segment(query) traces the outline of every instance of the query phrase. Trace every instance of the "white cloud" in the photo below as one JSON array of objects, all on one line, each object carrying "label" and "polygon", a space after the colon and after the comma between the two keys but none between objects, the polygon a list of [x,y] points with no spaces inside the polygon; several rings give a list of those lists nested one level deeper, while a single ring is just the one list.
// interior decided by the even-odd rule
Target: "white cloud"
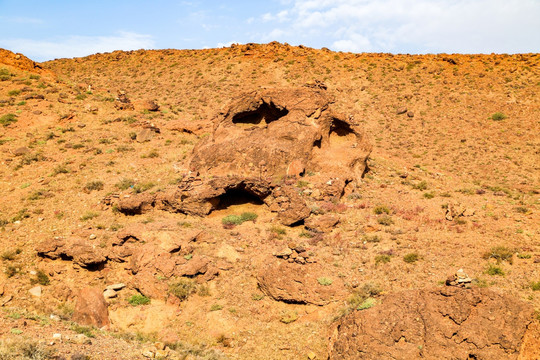
[{"label": "white cloud", "polygon": [[241,42],[235,41],[229,41],[231,42],[221,43],[221,42],[217,44],[217,47],[220,48],[225,47],[229,47],[233,44],[241,44]]},{"label": "white cloud", "polygon": [[28,39],[12,39],[0,40],[0,47],[4,47],[12,51],[21,53],[37,61],[43,61],[56,58],[69,57],[80,57],[89,55],[100,52],[110,52],[116,50],[132,50],[154,48],[154,42],[151,36],[129,32],[120,32],[116,35],[106,36],[71,36],[59,38],[55,40],[44,40],[44,41]]},{"label": "white cloud", "polygon": [[44,24],[44,22],[42,19],[26,17],[14,16],[16,17],[10,17],[0,16],[1,20],[6,22],[20,24],[31,25],[35,25]]},{"label": "white cloud", "polygon": [[288,8],[273,14],[265,14],[262,19],[268,21],[282,23],[259,36],[266,41],[272,32],[292,43],[302,43],[309,46],[328,46],[337,50],[350,51],[417,52],[463,52],[467,53],[516,52],[539,52],[540,45],[540,1],[536,0],[295,0],[288,3]]}]

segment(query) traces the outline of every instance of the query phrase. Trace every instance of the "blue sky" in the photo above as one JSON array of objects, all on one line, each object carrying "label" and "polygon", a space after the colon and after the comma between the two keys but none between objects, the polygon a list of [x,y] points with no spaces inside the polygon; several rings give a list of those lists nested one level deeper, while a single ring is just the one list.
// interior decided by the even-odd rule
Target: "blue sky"
[{"label": "blue sky", "polygon": [[228,1],[118,0],[114,1],[18,0],[0,0],[0,47],[24,54],[38,61],[64,57],[74,57],[116,50],[179,48],[194,49],[220,47],[236,43],[281,41],[294,45],[301,44],[316,48],[327,47],[335,51],[413,53],[505,53],[540,52],[540,0],[306,0]]}]

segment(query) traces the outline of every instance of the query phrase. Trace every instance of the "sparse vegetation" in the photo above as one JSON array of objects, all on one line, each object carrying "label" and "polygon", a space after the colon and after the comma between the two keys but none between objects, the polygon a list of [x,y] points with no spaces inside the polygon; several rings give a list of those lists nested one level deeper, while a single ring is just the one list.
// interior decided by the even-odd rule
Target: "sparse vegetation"
[{"label": "sparse vegetation", "polygon": [[386,254],[380,254],[375,257],[375,263],[376,265],[383,264],[387,263],[391,261],[391,256]]},{"label": "sparse vegetation", "polygon": [[494,264],[489,264],[487,269],[486,272],[488,275],[497,276],[504,276],[505,274],[505,273],[501,267],[493,265]]},{"label": "sparse vegetation", "polygon": [[193,281],[189,279],[185,278],[179,278],[179,279],[169,284],[169,293],[177,297],[181,301],[186,300],[191,294],[195,292],[196,287]]},{"label": "sparse vegetation", "polygon": [[16,114],[10,113],[0,117],[0,125],[6,127],[18,121],[17,116]]},{"label": "sparse vegetation", "polygon": [[85,190],[90,191],[88,192],[94,191],[98,191],[103,189],[104,185],[102,181],[90,181],[92,182],[88,182],[85,186]]},{"label": "sparse vegetation", "polygon": [[231,215],[225,216],[222,220],[222,224],[225,226],[232,226],[239,225],[245,222],[250,221],[254,221],[257,219],[258,215],[254,213],[250,212],[245,212],[240,215]]},{"label": "sparse vegetation", "polygon": [[135,306],[145,305],[150,304],[151,300],[147,297],[141,294],[135,294],[130,297],[127,300],[130,305]]},{"label": "sparse vegetation", "polygon": [[506,119],[507,117],[506,115],[500,112],[495,112],[491,117],[492,120],[496,121],[500,121]]},{"label": "sparse vegetation", "polygon": [[325,277],[319,277],[317,280],[320,285],[324,286],[328,286],[332,285],[333,281],[332,279]]},{"label": "sparse vegetation", "polygon": [[420,255],[414,252],[413,253],[409,253],[405,255],[404,254],[403,260],[407,263],[414,263],[420,259]]},{"label": "sparse vegetation", "polygon": [[390,214],[390,209],[386,206],[378,206],[373,209],[373,212],[378,215],[385,214]]},{"label": "sparse vegetation", "polygon": [[496,263],[501,263],[502,261],[506,261],[510,264],[514,263],[513,262],[513,256],[515,252],[515,250],[510,249],[504,246],[498,246],[492,248],[488,251],[484,253],[483,258],[486,259],[494,259],[498,262]]}]

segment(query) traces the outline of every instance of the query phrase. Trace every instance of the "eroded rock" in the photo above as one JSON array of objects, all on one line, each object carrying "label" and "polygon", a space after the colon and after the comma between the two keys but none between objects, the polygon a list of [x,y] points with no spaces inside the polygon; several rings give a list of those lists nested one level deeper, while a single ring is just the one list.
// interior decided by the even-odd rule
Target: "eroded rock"
[{"label": "eroded rock", "polygon": [[534,311],[530,305],[515,298],[486,289],[466,289],[458,287],[444,287],[431,289],[412,290],[387,295],[381,304],[367,310],[357,311],[339,320],[333,328],[329,349],[329,359],[416,359],[420,358],[433,359],[517,359],[523,344],[523,340],[533,319]]},{"label": "eroded rock", "polygon": [[108,308],[105,299],[101,290],[96,288],[84,288],[79,292],[73,315],[72,320],[82,325],[95,326],[99,328],[109,325]]}]

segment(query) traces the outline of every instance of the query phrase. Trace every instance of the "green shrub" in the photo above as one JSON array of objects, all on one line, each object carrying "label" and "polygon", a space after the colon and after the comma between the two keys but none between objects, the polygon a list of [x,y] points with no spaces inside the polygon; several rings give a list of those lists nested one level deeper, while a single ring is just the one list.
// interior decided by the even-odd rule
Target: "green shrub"
[{"label": "green shrub", "polygon": [[373,212],[378,215],[385,214],[390,214],[390,211],[388,207],[386,206],[378,206],[373,209]]},{"label": "green shrub", "polygon": [[12,90],[8,92],[8,95],[11,96],[17,96],[22,92],[19,90]]},{"label": "green shrub", "polygon": [[181,301],[186,300],[191,294],[195,292],[196,288],[192,280],[185,278],[181,278],[174,282],[169,284],[169,293],[177,297]]},{"label": "green shrub", "polygon": [[531,285],[531,289],[534,291],[540,291],[540,281],[536,282],[532,282]]},{"label": "green shrub", "polygon": [[387,215],[386,215],[379,217],[377,220],[378,223],[384,226],[389,226],[393,224],[395,224],[394,223],[393,219],[389,216]]},{"label": "green shrub", "polygon": [[506,119],[507,117],[506,115],[500,112],[495,112],[491,117],[492,120],[496,121],[500,121]]},{"label": "green shrub", "polygon": [[414,263],[420,259],[420,256],[416,253],[409,253],[404,256],[403,259],[406,263]]},{"label": "green shrub", "polygon": [[330,286],[333,282],[333,280],[325,277],[321,277],[317,279],[318,283],[323,286]]},{"label": "green shrub", "polygon": [[92,191],[96,190],[98,191],[103,189],[104,185],[102,181],[90,181],[92,182],[88,182],[85,186],[85,189],[88,191]]},{"label": "green shrub", "polygon": [[505,274],[505,273],[501,267],[495,266],[491,264],[490,263],[486,272],[488,275],[497,276],[504,276]]},{"label": "green shrub", "polygon": [[513,255],[515,252],[515,250],[510,249],[504,246],[498,246],[492,248],[483,255],[483,258],[487,260],[491,258],[496,260],[498,264],[502,262],[502,261],[506,261],[510,264],[513,264]]},{"label": "green shrub", "polygon": [[380,264],[384,264],[390,262],[391,260],[391,256],[386,254],[380,254],[382,255],[377,255],[375,258],[375,263],[376,265]]},{"label": "green shrub", "polygon": [[149,298],[141,294],[135,294],[128,298],[128,303],[133,306],[146,305],[150,303],[151,301]]},{"label": "green shrub", "polygon": [[240,215],[231,215],[225,216],[222,220],[222,224],[225,226],[232,226],[239,225],[247,221],[254,221],[257,219],[258,215],[254,213],[250,212],[245,212]]},{"label": "green shrub", "polygon": [[93,338],[95,337],[94,330],[92,327],[84,326],[78,325],[80,324],[73,323],[71,326],[71,330],[79,334],[83,334],[88,337]]},{"label": "green shrub", "polygon": [[50,280],[48,275],[44,272],[42,270],[38,270],[36,274],[36,278],[32,279],[31,278],[31,283],[34,284],[38,283],[39,284],[45,286],[50,284]]},{"label": "green shrub", "polygon": [[381,241],[380,237],[377,235],[371,235],[373,236],[368,235],[364,235],[362,238],[362,242],[366,243],[377,243]]},{"label": "green shrub", "polygon": [[151,182],[146,182],[144,183],[138,184],[134,186],[133,187],[134,192],[138,194],[146,191],[154,187],[155,185],[155,183]]},{"label": "green shrub", "polygon": [[413,188],[422,191],[427,190],[428,186],[427,182],[424,180],[420,182],[413,185]]},{"label": "green shrub", "polygon": [[114,185],[120,190],[126,190],[131,187],[134,186],[135,181],[132,179],[125,178],[116,184]]},{"label": "green shrub", "polygon": [[6,127],[18,121],[17,119],[17,115],[13,114],[14,113],[10,113],[5,115],[4,114],[1,118],[0,116],[0,124]]},{"label": "green shrub", "polygon": [[68,168],[64,165],[57,165],[53,170],[53,171],[52,175],[54,176],[60,174],[65,174],[70,172]]},{"label": "green shrub", "polygon": [[376,300],[375,299],[370,297],[370,298],[365,299],[356,309],[357,310],[363,310],[368,309],[372,307],[376,304]]},{"label": "green shrub", "polygon": [[213,304],[210,309],[210,311],[218,311],[223,309],[223,306],[219,304]]},{"label": "green shrub", "polygon": [[99,216],[99,213],[94,212],[90,211],[80,217],[80,220],[85,221],[90,220]]}]

